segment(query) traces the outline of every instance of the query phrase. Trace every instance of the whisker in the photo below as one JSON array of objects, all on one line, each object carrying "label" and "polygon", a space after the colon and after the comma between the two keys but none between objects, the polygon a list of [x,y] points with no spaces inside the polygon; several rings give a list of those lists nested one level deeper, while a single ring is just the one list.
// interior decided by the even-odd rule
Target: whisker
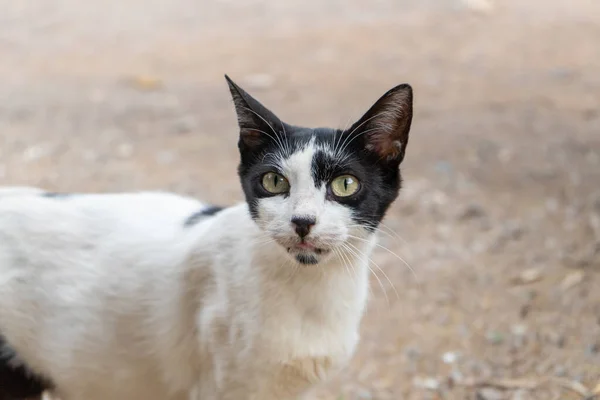
[{"label": "whisker", "polygon": [[[369,228],[373,229],[373,232],[377,233],[381,233],[393,239],[395,239],[395,237],[390,233],[386,231],[382,230],[378,227],[373,227],[369,225]],[[351,224],[353,225],[348,225],[348,228],[361,228],[366,229],[365,226],[365,224]]]},{"label": "whisker", "polygon": [[[404,244],[408,244],[408,241],[402,237],[395,231],[393,229],[386,225],[381,222],[379,222],[380,227],[375,227],[369,226],[377,232],[380,232],[393,239],[397,239],[403,242]],[[349,227],[359,227],[363,228],[366,226],[359,224],[352,224],[354,225],[349,225]],[[385,231],[380,228],[384,228],[388,230],[389,232]],[[365,221],[365,224],[369,223],[369,221]]]},{"label": "whisker", "polygon": [[[341,254],[345,257],[349,264],[355,276],[358,277],[358,275],[351,260],[350,259],[347,254],[345,254],[340,250],[340,254]],[[370,296],[373,295],[372,288],[371,290],[371,285],[368,285],[368,292]]]},{"label": "whisker", "polygon": [[357,138],[368,133],[378,130],[380,128],[373,128],[360,132],[350,139],[340,150],[340,152],[342,152]]},{"label": "whisker", "polygon": [[282,128],[283,134],[284,140],[285,138],[286,151],[288,155],[291,154],[290,146],[289,143],[289,139],[285,129],[285,126],[282,120],[278,117],[277,117],[279,121]]},{"label": "whisker", "polygon": [[[409,263],[397,254],[391,250],[384,246],[378,243],[374,243],[374,245],[385,250],[396,257],[397,258],[401,261],[408,267],[418,284],[419,280],[417,276],[415,271]],[[368,240],[352,235],[348,235],[348,238],[349,237],[366,242],[370,242]]]},{"label": "whisker", "polygon": [[[382,282],[376,273],[370,266],[368,262],[367,263],[367,267],[369,270],[371,272],[378,282],[381,290],[386,300],[389,309],[390,305],[389,298],[385,289]],[[343,243],[340,245],[347,251],[353,254],[357,257],[360,258],[360,256],[353,251],[347,244]]]},{"label": "whisker", "polygon": [[[300,268],[298,263],[294,263],[294,267],[291,272],[290,275],[289,279],[284,282],[284,283],[288,283],[292,280],[299,269]],[[282,269],[283,268],[287,268],[287,266],[291,261],[291,259],[286,259],[286,261],[278,268]]]},{"label": "whisker", "polygon": [[346,245],[351,246],[357,252],[361,254],[368,259],[368,261],[372,262],[384,276],[391,286],[395,293],[398,300],[400,300],[400,297],[395,287],[395,286],[391,280],[385,272],[373,259],[363,252],[357,247],[350,243],[346,243]]},{"label": "whisker", "polygon": [[274,134],[277,138],[278,145],[282,151],[287,151],[284,147],[283,142],[277,132],[271,125],[270,123],[265,120],[262,116],[253,110],[247,107],[243,107],[247,110],[251,112],[261,119],[273,132]]},{"label": "whisker", "polygon": [[351,115],[347,120],[346,125],[345,123],[343,130],[341,131],[345,131],[350,127],[353,120],[353,118]]},{"label": "whisker", "polygon": [[356,283],[354,280],[354,278],[351,273],[345,260],[344,261],[338,249],[334,248],[333,247],[333,252],[335,253],[337,257],[343,265],[349,276],[352,280],[354,285],[356,285]]},{"label": "whisker", "polygon": [[261,248],[265,246],[275,242],[274,240],[271,240],[269,241],[257,243],[252,243],[252,247],[253,246],[256,248]]},{"label": "whisker", "polygon": [[346,140],[345,138],[344,143],[350,138],[351,138],[355,131],[356,131],[362,126],[373,119],[374,119],[384,114],[381,112],[369,118],[361,123],[357,126],[348,134]]},{"label": "whisker", "polygon": [[387,225],[382,222],[378,223],[384,228],[391,232],[394,236],[405,244],[407,244],[409,243],[394,230]]}]

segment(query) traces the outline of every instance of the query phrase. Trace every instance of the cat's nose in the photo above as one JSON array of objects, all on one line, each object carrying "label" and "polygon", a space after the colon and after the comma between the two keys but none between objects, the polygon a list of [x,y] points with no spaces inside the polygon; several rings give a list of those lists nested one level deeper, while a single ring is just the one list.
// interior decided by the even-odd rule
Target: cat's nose
[{"label": "cat's nose", "polygon": [[316,221],[316,217],[305,216],[300,217],[294,217],[290,220],[294,226],[296,233],[302,238],[306,237],[310,232],[311,228],[315,225]]}]

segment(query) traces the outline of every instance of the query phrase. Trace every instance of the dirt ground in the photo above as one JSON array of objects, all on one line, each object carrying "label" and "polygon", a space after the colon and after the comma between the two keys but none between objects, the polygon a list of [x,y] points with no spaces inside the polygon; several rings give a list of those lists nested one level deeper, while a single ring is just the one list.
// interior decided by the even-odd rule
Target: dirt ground
[{"label": "dirt ground", "polygon": [[193,0],[20,1],[0,0],[0,179],[3,184],[34,184],[58,191],[109,191],[163,189],[196,195],[222,205],[242,200],[236,176],[236,124],[223,73],[229,75],[289,122],[307,126],[326,125],[342,127],[362,114],[379,95],[398,83],[407,82],[414,86],[416,113],[404,172],[406,187],[384,223],[381,245],[373,260],[385,271],[371,281],[373,297],[363,328],[363,341],[350,369],[316,393],[316,398],[333,400],[438,399],[516,400],[591,399],[600,388],[600,325],[600,3],[596,0],[481,0],[343,1]]}]

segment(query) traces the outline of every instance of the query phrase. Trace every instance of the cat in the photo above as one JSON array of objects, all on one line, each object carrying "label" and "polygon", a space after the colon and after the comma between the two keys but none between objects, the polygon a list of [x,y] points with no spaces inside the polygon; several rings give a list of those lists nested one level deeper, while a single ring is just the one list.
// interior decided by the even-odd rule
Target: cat
[{"label": "cat", "polygon": [[298,399],[349,363],[359,341],[359,327],[368,298],[369,257],[376,243],[376,229],[399,192],[402,184],[400,168],[407,147],[412,118],[413,94],[409,84],[398,85],[386,93],[349,129],[307,128],[285,123],[225,75],[238,119],[240,163],[237,170],[246,202],[224,208],[202,203],[195,199],[164,192],[140,192],[116,194],[85,194],[51,193],[39,188],[7,187],[0,192],[0,400],[33,398],[48,390],[63,400],[187,400],[269,400]]}]

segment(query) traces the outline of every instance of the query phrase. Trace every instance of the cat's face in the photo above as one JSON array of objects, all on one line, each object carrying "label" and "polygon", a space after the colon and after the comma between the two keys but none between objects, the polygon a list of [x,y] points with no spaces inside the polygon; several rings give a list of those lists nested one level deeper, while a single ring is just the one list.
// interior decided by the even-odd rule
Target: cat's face
[{"label": "cat's face", "polygon": [[399,166],[403,159],[408,140],[412,114],[412,91],[409,85],[396,86],[381,97],[361,119],[346,130],[319,128],[313,129],[294,126],[284,123],[256,100],[227,78],[236,108],[240,130],[239,148],[241,155],[239,173],[243,189],[253,218],[262,230],[286,250],[294,259],[303,264],[317,264],[340,249],[351,253],[356,251],[348,240],[361,241],[376,229],[387,209],[397,196],[401,185]]}]

